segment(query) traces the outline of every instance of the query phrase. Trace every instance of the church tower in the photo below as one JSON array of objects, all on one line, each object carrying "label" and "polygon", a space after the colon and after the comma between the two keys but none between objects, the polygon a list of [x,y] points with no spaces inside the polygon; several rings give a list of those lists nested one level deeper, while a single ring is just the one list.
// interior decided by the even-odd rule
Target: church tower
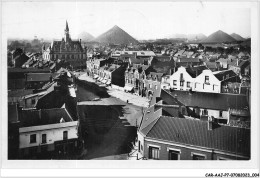
[{"label": "church tower", "polygon": [[65,42],[69,42],[70,40],[69,29],[67,21],[66,22],[66,27],[64,31],[65,33]]}]

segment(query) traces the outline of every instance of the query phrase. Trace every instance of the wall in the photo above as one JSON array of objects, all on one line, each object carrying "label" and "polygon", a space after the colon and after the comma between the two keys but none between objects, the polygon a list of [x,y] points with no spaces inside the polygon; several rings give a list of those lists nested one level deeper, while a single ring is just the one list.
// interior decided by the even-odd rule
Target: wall
[{"label": "wall", "polygon": [[[39,126],[30,127],[19,129],[20,134],[19,139],[20,141],[19,148],[23,148],[36,146],[41,145],[52,144],[56,141],[63,140],[63,131],[68,131],[68,139],[78,138],[78,134],[77,127],[78,121],[73,121],[72,123],[71,121],[69,126],[66,126],[68,123],[50,124],[52,125]],[[31,134],[36,134],[36,143],[30,143],[30,135],[33,135]],[[43,144],[41,143],[42,141],[42,134],[46,134],[46,142],[48,143]],[[53,125],[59,125],[58,127],[47,129],[49,128],[45,126],[50,126]],[[23,129],[26,131],[21,130]],[[28,131],[25,130],[26,128]],[[33,129],[36,128],[37,127],[37,129]]]},{"label": "wall", "polygon": [[205,160],[216,160],[220,157],[234,160],[241,159],[246,159],[246,158],[235,156],[237,155],[230,155],[222,154],[216,151],[213,152],[211,149],[204,149],[192,147],[182,147],[185,145],[176,145],[168,143],[169,144],[159,143],[155,141],[149,141],[145,140],[145,142],[144,147],[145,151],[143,156],[147,158],[148,160],[149,149],[148,151],[149,145],[160,147],[159,148],[159,159],[162,160],[168,160],[169,158],[169,149],[178,150],[180,151],[180,160],[192,160],[192,153],[203,155],[205,156]]},{"label": "wall", "polygon": [[[207,109],[208,115],[209,116],[214,116],[214,118],[228,119],[229,115],[229,112],[227,111],[222,111],[222,117],[220,117],[220,111],[219,110],[215,110]],[[200,109],[200,113],[199,113],[201,116],[204,110],[204,108],[198,108]],[[188,107],[192,110],[195,108],[192,107]]]}]

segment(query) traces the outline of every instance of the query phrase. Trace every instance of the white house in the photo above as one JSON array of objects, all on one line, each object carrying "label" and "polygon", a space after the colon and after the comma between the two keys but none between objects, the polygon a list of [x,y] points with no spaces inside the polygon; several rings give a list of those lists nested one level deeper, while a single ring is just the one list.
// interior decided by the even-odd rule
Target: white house
[{"label": "white house", "polygon": [[22,110],[19,119],[21,123],[21,127],[19,129],[19,158],[31,158],[35,156],[39,156],[41,154],[45,154],[48,152],[56,152],[67,153],[73,150],[78,147],[78,121],[74,121],[67,110],[63,107],[64,108],[58,108],[38,110]]},{"label": "white house", "polygon": [[221,81],[217,78],[215,76],[212,72],[211,70],[204,70],[200,75],[195,78],[194,83],[194,91],[203,92],[220,93],[221,93]]},{"label": "white house", "polygon": [[179,90],[189,90],[193,88],[194,82],[194,78],[192,78],[190,74],[187,72],[185,67],[179,67],[177,71],[170,76],[170,86],[172,89]]}]

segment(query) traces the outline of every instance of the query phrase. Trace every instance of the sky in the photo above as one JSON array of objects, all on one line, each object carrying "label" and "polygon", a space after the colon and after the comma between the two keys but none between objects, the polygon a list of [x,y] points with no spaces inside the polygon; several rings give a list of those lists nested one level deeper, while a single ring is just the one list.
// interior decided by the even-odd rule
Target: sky
[{"label": "sky", "polygon": [[174,34],[189,34],[202,33],[208,36],[216,31],[221,30],[229,34],[236,33],[243,37],[247,37],[251,36],[251,13],[250,8],[251,4],[246,2],[167,2],[118,2],[114,1],[108,2],[89,2],[76,1],[72,2],[3,2],[2,7],[2,34],[10,38],[28,38],[30,39],[35,37],[47,39],[61,39],[64,34],[65,24],[67,19],[69,25],[71,37],[75,39],[78,38],[78,34],[82,32],[87,32],[96,37],[116,25],[124,30],[138,40],[163,38],[168,37]]}]

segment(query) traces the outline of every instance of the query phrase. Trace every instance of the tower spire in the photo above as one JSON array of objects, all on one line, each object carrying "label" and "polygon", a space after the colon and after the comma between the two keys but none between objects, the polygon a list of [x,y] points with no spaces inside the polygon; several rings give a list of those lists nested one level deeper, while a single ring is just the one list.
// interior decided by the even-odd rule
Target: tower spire
[{"label": "tower spire", "polygon": [[68,24],[66,19],[66,26],[65,31],[69,31],[69,29]]},{"label": "tower spire", "polygon": [[69,42],[70,40],[69,29],[68,24],[66,19],[66,27],[64,31],[65,33],[65,42]]}]

